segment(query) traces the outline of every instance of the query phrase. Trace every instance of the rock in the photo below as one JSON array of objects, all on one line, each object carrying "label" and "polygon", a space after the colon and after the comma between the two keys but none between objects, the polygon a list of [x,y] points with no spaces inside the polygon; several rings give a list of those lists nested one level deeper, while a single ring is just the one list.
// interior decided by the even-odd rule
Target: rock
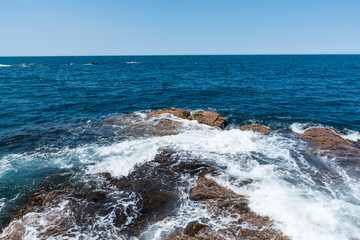
[{"label": "rock", "polygon": [[190,236],[195,236],[195,234],[196,234],[204,228],[208,227],[208,225],[200,223],[197,221],[193,221],[189,223],[184,230],[184,234]]},{"label": "rock", "polygon": [[253,124],[249,125],[244,125],[239,127],[240,130],[245,131],[252,131],[260,133],[264,135],[268,135],[270,133],[270,129],[267,127],[263,125],[257,124]]},{"label": "rock", "polygon": [[[279,231],[274,228],[272,221],[268,218],[257,215],[249,209],[246,197],[221,186],[215,181],[203,176],[216,170],[203,162],[169,150],[164,150],[155,156],[154,160],[134,167],[133,171],[126,177],[115,178],[108,174],[99,174],[99,178],[84,182],[74,182],[73,175],[69,174],[51,178],[37,190],[31,194],[29,201],[4,229],[1,236],[5,239],[23,239],[28,234],[25,230],[29,228],[37,229],[32,237],[39,239],[55,238],[60,239],[74,238],[81,235],[84,239],[91,238],[107,239],[111,236],[120,236],[126,239],[141,237],[141,233],[151,224],[169,217],[173,217],[181,206],[180,189],[190,189],[191,183],[186,176],[198,176],[196,186],[191,189],[189,194],[192,201],[197,201],[199,207],[205,209],[210,213],[203,218],[189,222],[185,228],[175,229],[173,234],[164,239],[288,239]],[[251,180],[245,180],[243,184],[251,184]],[[227,221],[223,222],[224,217]]]},{"label": "rock", "polygon": [[151,117],[157,115],[152,115],[148,118],[140,114],[133,113],[131,114],[126,114],[112,117],[104,121],[103,127],[107,128],[111,128],[111,130],[120,133],[124,135],[135,137],[150,136],[158,136],[175,135],[186,129],[195,129],[194,127],[187,125],[180,121],[173,119],[157,118]]},{"label": "rock", "polygon": [[99,63],[97,62],[92,62],[87,65],[99,65]]},{"label": "rock", "polygon": [[[267,217],[260,216],[250,210],[246,197],[235,193],[228,189],[221,186],[213,180],[201,176],[197,181],[196,186],[190,190],[190,198],[195,201],[199,202],[202,206],[208,210],[211,220],[204,224],[197,221],[191,221],[183,231],[179,230],[167,239],[174,240],[217,239],[266,239],[289,240],[290,238],[284,235],[280,230],[276,229],[273,222]],[[225,223],[222,221],[223,216],[229,220]],[[216,228],[211,225],[216,223]]]},{"label": "rock", "polygon": [[197,120],[199,123],[224,129],[227,125],[227,121],[226,118],[222,117],[222,115],[218,113],[210,111],[201,111],[197,113],[192,117],[192,120]]},{"label": "rock", "polygon": [[[148,225],[174,215],[180,205],[179,189],[190,184],[185,176],[193,176],[214,171],[211,167],[192,158],[184,159],[172,151],[163,150],[151,161],[135,166],[133,171],[128,176],[116,178],[107,173],[99,174],[99,177],[85,183],[74,181],[72,174],[56,176],[49,178],[36,190],[32,193],[28,201],[10,221],[0,236],[1,239],[25,239],[27,228],[38,229],[32,238],[41,239],[55,238],[60,239],[66,239],[81,235],[86,239],[90,238],[107,239],[111,236],[121,236],[125,239],[137,238]],[[201,225],[194,225],[193,233],[201,230]],[[105,223],[102,219],[106,219]]]},{"label": "rock", "polygon": [[315,149],[315,153],[318,153],[320,149],[320,151],[324,151],[328,153],[342,157],[345,159],[359,161],[358,157],[360,157],[360,149],[352,142],[343,138],[337,133],[331,129],[319,127],[313,127],[315,128],[310,128],[304,131],[304,132],[301,136],[302,138],[312,144]]},{"label": "rock", "polygon": [[166,109],[161,109],[147,114],[147,117],[152,117],[160,114],[164,114],[168,113],[180,118],[186,119],[190,119],[190,112],[187,110],[180,109],[176,108],[164,108]]},{"label": "rock", "polygon": [[227,189],[222,187],[213,180],[209,179],[205,177],[202,177],[197,180],[197,185],[193,188],[190,191],[190,199],[196,201],[200,200],[204,200],[220,198],[245,197],[236,194],[230,190]]}]

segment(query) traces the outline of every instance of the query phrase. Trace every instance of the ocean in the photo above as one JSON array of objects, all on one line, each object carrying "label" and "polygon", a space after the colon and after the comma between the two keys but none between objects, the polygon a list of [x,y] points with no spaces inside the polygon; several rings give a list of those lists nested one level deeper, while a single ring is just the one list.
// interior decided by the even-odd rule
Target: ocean
[{"label": "ocean", "polygon": [[[164,151],[173,151],[171,167],[184,160],[204,164],[218,173],[210,177],[222,186],[247,197],[251,211],[262,216],[267,216],[274,222],[274,226],[292,239],[360,239],[360,158],[344,162],[338,156],[314,153],[307,142],[297,137],[310,127],[326,127],[343,134],[343,138],[359,145],[360,135],[360,55],[235,55],[231,56],[112,56],[56,57],[0,57],[0,227],[4,228],[26,205],[33,194],[44,184],[50,186],[50,197],[55,191],[58,200],[35,212],[25,214],[23,239],[166,239],[174,230],[185,226],[192,221],[206,222],[214,230],[219,230],[230,220],[225,215],[214,221],[207,211],[189,199],[189,191],[199,176],[186,172],[176,173],[176,184],[168,186],[167,191],[177,193],[173,205],[160,206],[161,214],[153,208],[150,213],[160,217],[153,219],[146,215],[142,201],[147,185],[160,180],[163,173],[147,177],[149,182],[140,188],[120,188],[114,182],[127,178],[130,182],[140,178],[134,170],[159,164],[153,159]],[[145,114],[167,107],[186,109],[192,114],[204,110],[215,111],[225,117],[229,124],[225,129],[220,130],[191,121],[164,115],[182,126],[176,134],[164,135],[143,130],[151,120],[146,119]],[[58,221],[45,216],[54,212],[65,215],[73,222],[65,230],[45,236],[45,230]],[[74,188],[74,192],[101,191],[104,195],[94,214],[83,206],[98,203],[87,196],[80,196],[64,190]],[[267,136],[249,131],[239,131],[237,127],[248,124],[263,124],[273,131]],[[105,125],[106,121],[117,116],[133,116],[117,126]],[[73,211],[75,198],[77,206],[76,211],[83,211],[81,221]],[[126,212],[124,222],[119,222],[119,213]],[[248,179],[252,182],[246,185],[238,184]],[[141,121],[141,128],[132,121]],[[107,205],[107,211],[98,210]]]}]

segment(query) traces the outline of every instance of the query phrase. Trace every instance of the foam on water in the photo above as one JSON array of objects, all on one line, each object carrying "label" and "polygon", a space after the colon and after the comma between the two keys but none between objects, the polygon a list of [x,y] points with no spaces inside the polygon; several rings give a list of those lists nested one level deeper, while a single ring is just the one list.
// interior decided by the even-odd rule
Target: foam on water
[{"label": "foam on water", "polygon": [[[175,150],[186,152],[203,160],[226,169],[226,178],[233,177],[242,180],[250,178],[256,181],[248,187],[239,189],[231,182],[224,185],[239,193],[249,196],[251,208],[259,214],[270,216],[277,222],[278,226],[284,233],[297,239],[347,239],[360,237],[360,232],[356,223],[360,221],[358,217],[360,214],[359,199],[353,197],[352,202],[341,199],[341,194],[335,194],[341,190],[337,189],[337,184],[353,190],[354,195],[359,192],[359,184],[352,180],[332,160],[327,160],[326,165],[332,164],[335,166],[329,170],[340,176],[340,180],[322,178],[318,179],[308,171],[310,164],[294,158],[303,150],[296,141],[277,135],[266,137],[250,132],[243,132],[236,130],[228,131],[191,131],[174,136],[159,137],[133,142],[137,149],[142,149],[143,155],[127,155],[124,159],[124,164],[135,163],[151,160],[156,153],[156,149],[163,148],[171,148]],[[95,169],[109,170],[116,174],[121,173],[122,169],[129,169],[121,164],[121,159],[108,158],[104,168],[104,162],[96,165]],[[177,224],[181,225],[183,220],[179,216],[176,220],[165,220],[155,226],[163,224],[163,230],[157,229],[158,233]],[[131,144],[126,143],[115,146],[123,152],[131,152]],[[197,212],[193,217],[205,216]],[[197,208],[192,206],[184,204],[193,210]],[[315,185],[323,180],[321,187]]]},{"label": "foam on water", "polygon": [[299,134],[303,134],[305,130],[310,129],[308,128],[319,127],[324,127],[324,126],[320,124],[306,123],[293,123],[292,125],[291,123],[290,129],[294,132]]},{"label": "foam on water", "polygon": [[34,65],[33,63],[27,64],[23,63],[25,64],[20,64],[19,67],[30,67]]},{"label": "foam on water", "polygon": [[0,67],[11,67],[13,65],[1,64],[0,63]]},{"label": "foam on water", "polygon": [[[313,127],[324,127],[324,126],[319,124],[301,123],[292,123],[290,127],[292,131],[299,134],[303,134],[305,130],[306,130]],[[355,142],[360,140],[360,133],[357,131],[346,129],[344,130],[346,134],[338,134],[335,130],[334,133],[341,137],[345,139],[350,140]]]},{"label": "foam on water", "polygon": [[346,129],[345,131],[345,135],[340,135],[344,138],[352,141],[356,141],[355,142],[360,140],[360,133],[357,131],[350,130]]},{"label": "foam on water", "polygon": [[[297,139],[276,132],[268,136],[263,135],[249,131],[240,131],[235,129],[222,131],[199,124],[196,128],[183,131],[176,135],[157,137],[146,137],[134,139],[128,139],[103,146],[93,144],[81,146],[74,149],[62,149],[58,152],[43,156],[39,153],[25,156],[21,155],[10,155],[1,159],[1,163],[10,171],[12,162],[20,160],[45,162],[61,168],[69,168],[75,166],[83,166],[88,176],[108,171],[113,177],[126,176],[133,170],[135,165],[144,163],[153,160],[156,154],[165,149],[174,150],[180,157],[186,159],[189,155],[222,170],[222,174],[214,180],[238,193],[249,197],[251,209],[257,213],[271,217],[275,222],[277,227],[294,239],[355,239],[360,238],[360,200],[358,196],[360,192],[360,186],[357,179],[348,176],[346,170],[341,167],[332,159],[315,156],[317,163],[315,164],[308,154],[305,144]],[[182,204],[179,211],[174,216],[167,218],[152,225],[143,233],[144,239],[160,239],[176,227],[183,227],[192,220],[197,220],[203,217],[207,217],[209,213],[194,202],[188,200],[188,191],[195,183],[196,179],[192,179],[188,176],[182,176],[191,184],[182,190]],[[224,223],[233,219],[224,219],[213,220],[212,225],[221,229]],[[239,188],[237,183],[247,179],[252,179],[254,183]],[[308,126],[292,124],[292,130],[299,132]],[[196,121],[184,121],[188,124],[197,124]],[[110,215],[106,218],[98,221],[110,221]],[[29,229],[29,236],[33,236],[33,230]]]}]

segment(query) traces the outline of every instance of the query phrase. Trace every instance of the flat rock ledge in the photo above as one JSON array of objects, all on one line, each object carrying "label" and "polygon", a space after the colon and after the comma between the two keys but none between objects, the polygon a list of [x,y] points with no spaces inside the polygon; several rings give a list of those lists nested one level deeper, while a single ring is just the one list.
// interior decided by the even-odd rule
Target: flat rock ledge
[{"label": "flat rock ledge", "polygon": [[313,145],[315,154],[319,152],[319,151],[323,151],[337,156],[344,157],[348,160],[354,160],[359,161],[360,153],[360,148],[353,142],[346,139],[342,138],[340,134],[335,132],[335,131],[327,128],[319,127],[313,127],[315,128],[310,128],[304,131],[304,132],[301,136],[302,139],[308,142]]},{"label": "flat rock ledge", "polygon": [[209,111],[201,111],[197,113],[192,116],[190,116],[190,112],[187,110],[180,109],[174,108],[164,108],[166,109],[161,109],[147,114],[147,117],[153,117],[162,114],[168,113],[180,118],[191,120],[197,120],[200,124],[204,124],[222,129],[226,127],[228,123],[226,119],[220,114],[215,112]]},{"label": "flat rock ledge", "polygon": [[257,132],[261,134],[266,135],[270,134],[270,128],[267,127],[263,125],[257,124],[252,124],[248,125],[244,125],[239,127],[239,130],[244,131],[252,131]]},{"label": "flat rock ledge", "polygon": [[248,201],[245,196],[237,194],[230,190],[221,186],[213,180],[203,176],[198,179],[195,187],[190,190],[190,199],[197,202],[210,213],[210,217],[212,221],[226,217],[229,221],[228,223],[224,224],[219,221],[216,228],[210,224],[210,219],[204,219],[192,221],[183,229],[178,229],[175,234],[167,239],[171,240],[184,240],[207,239],[211,240],[220,239],[266,239],[287,240],[291,239],[283,234],[281,231],[275,228],[274,223],[267,217],[260,216],[250,210],[248,206]]},{"label": "flat rock ledge", "polygon": [[185,119],[191,120],[190,112],[187,110],[180,109],[176,108],[164,108],[166,109],[161,109],[147,114],[147,117],[151,117],[156,116],[160,114],[164,114],[168,113],[180,118]]}]

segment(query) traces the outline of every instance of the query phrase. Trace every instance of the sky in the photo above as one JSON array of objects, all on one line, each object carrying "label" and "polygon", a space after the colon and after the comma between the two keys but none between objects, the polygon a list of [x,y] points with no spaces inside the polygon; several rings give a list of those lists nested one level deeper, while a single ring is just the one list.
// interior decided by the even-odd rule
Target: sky
[{"label": "sky", "polygon": [[0,56],[68,56],[91,55],[169,55],[236,54],[360,54],[360,0],[85,0],[0,0]]}]

